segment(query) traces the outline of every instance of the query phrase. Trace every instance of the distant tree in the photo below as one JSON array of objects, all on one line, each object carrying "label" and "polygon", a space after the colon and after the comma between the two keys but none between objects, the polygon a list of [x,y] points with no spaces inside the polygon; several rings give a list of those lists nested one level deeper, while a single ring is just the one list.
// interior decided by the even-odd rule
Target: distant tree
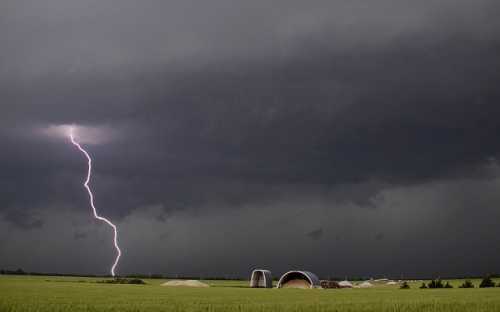
[{"label": "distant tree", "polygon": [[155,279],[160,279],[164,278],[162,274],[151,274],[150,278]]},{"label": "distant tree", "polygon": [[445,286],[444,284],[444,288],[453,288],[453,287],[449,282],[446,282]]},{"label": "distant tree", "polygon": [[400,289],[410,289],[410,286],[409,285],[406,281],[404,282],[403,283],[400,287]]},{"label": "distant tree", "polygon": [[484,277],[479,286],[481,288],[486,288],[495,287],[495,283],[492,280],[490,276],[485,276],[487,277]]},{"label": "distant tree", "polygon": [[0,270],[0,274],[3,274],[1,275],[5,274],[5,272],[2,268],[2,270]]},{"label": "distant tree", "polygon": [[15,274],[22,275],[27,274],[20,268],[18,268],[15,272]]},{"label": "distant tree", "polygon": [[473,283],[469,280],[467,280],[463,282],[459,287],[460,288],[474,288],[474,287]]},{"label": "distant tree", "polygon": [[428,283],[428,288],[433,288],[431,289],[438,288],[444,288],[444,286],[441,280],[441,279],[437,278],[439,279],[435,279]]},{"label": "distant tree", "polygon": [[97,283],[116,284],[142,284],[142,285],[146,284],[143,280],[136,278],[131,278],[133,279],[127,278],[117,278],[113,279],[109,279],[105,280],[97,281]]},{"label": "distant tree", "polygon": [[426,284],[423,282],[421,286],[418,288],[423,289],[427,289],[428,288]]}]

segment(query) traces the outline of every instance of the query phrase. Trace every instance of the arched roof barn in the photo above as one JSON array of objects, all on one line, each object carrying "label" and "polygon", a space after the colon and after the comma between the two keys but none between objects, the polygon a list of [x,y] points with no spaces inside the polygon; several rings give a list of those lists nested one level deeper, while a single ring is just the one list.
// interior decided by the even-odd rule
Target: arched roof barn
[{"label": "arched roof barn", "polygon": [[278,288],[312,288],[321,287],[320,282],[317,276],[311,272],[305,271],[290,271],[282,275],[277,285]]}]

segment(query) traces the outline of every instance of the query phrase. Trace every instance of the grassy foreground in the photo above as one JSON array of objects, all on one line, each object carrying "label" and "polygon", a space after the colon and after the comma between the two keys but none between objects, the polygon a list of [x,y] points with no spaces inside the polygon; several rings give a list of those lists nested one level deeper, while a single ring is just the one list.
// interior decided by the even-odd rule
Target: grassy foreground
[{"label": "grassy foreground", "polygon": [[[317,289],[308,290],[286,289],[254,289],[246,288],[247,282],[205,281],[213,287],[204,288],[159,287],[164,280],[145,280],[148,285],[124,285],[95,283],[99,279],[73,277],[15,276],[0,276],[0,312],[47,312],[70,311],[74,312],[93,311],[121,311],[125,312],[140,311],[154,312],[159,311],[332,311],[483,311],[500,311],[500,288],[484,289],[418,289],[418,284],[412,284],[411,290],[401,290],[396,286],[380,286],[368,289],[323,290]],[[461,281],[453,281],[454,287],[458,286]]]}]

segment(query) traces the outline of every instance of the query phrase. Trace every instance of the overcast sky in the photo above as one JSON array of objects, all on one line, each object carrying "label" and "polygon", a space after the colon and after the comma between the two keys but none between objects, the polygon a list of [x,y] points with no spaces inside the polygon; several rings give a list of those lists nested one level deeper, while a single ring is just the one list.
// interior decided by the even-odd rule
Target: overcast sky
[{"label": "overcast sky", "polygon": [[315,1],[71,0],[1,0],[0,13],[0,268],[22,268],[28,271],[107,274],[114,258],[111,228],[93,219],[83,184],[86,172],[85,158],[65,137],[53,135],[59,125],[78,124],[83,144],[94,158],[93,187],[99,212],[117,224],[123,255],[116,272],[235,276],[247,276],[254,267],[269,268],[275,276],[290,269],[307,269],[321,276],[435,276],[479,274],[500,272],[500,35],[499,2],[495,0],[388,1]]}]

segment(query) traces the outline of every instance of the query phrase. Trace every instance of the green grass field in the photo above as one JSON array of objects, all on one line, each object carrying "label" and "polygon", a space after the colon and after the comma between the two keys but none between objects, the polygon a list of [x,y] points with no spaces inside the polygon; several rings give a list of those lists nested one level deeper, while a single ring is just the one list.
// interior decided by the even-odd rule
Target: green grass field
[{"label": "green grass field", "polygon": [[[205,281],[212,287],[201,288],[163,287],[159,286],[165,280],[145,280],[148,285],[125,285],[96,283],[99,279],[71,277],[21,276],[12,276],[0,275],[0,311],[18,312],[99,311],[146,311],[150,312],[163,311],[337,311],[483,311],[500,311],[500,288],[480,289],[418,289],[419,284],[411,284],[411,290],[401,290],[396,286],[380,286],[368,289],[348,289],[332,290],[313,289],[309,290],[289,289],[255,289],[247,288],[247,283],[242,281]],[[451,282],[456,288],[462,281],[456,280]],[[480,281],[475,280],[476,288]]]}]

